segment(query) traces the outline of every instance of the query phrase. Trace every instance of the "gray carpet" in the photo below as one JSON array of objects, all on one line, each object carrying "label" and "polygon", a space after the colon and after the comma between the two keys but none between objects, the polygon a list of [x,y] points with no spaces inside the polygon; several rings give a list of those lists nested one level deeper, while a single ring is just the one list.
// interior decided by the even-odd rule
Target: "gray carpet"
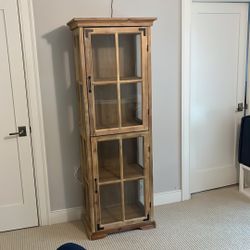
[{"label": "gray carpet", "polygon": [[94,241],[89,241],[85,235],[82,223],[80,221],[43,227],[3,233],[0,234],[0,250],[55,250],[57,247],[66,242],[74,242],[79,244],[90,250],[93,249],[97,250],[100,249],[110,250],[115,249],[165,249],[192,250],[199,249],[242,250],[250,250],[250,200],[239,194],[236,187],[230,187],[197,194],[189,201],[156,207],[155,212],[155,217],[157,224],[157,229],[145,231],[140,230],[111,235],[102,240]]}]

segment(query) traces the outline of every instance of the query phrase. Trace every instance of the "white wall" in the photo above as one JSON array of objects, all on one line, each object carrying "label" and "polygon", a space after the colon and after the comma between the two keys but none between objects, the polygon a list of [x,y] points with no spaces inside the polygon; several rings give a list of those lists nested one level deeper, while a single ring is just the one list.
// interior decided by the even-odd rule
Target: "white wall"
[{"label": "white wall", "polygon": [[[71,31],[64,25],[73,17],[108,17],[110,13],[110,0],[39,0],[33,0],[34,8],[40,76],[44,116],[48,163],[49,185],[52,210],[81,206],[82,196],[81,187],[74,177],[74,171],[79,165],[79,134],[77,122],[77,110],[74,77],[74,67]],[[114,0],[114,17],[143,16],[154,16],[158,18],[153,28],[152,47],[153,98],[153,118],[154,174],[154,192],[160,192],[180,189],[180,97],[181,93],[180,84],[180,45],[181,5],[180,0],[133,0],[128,1],[120,0]]]}]

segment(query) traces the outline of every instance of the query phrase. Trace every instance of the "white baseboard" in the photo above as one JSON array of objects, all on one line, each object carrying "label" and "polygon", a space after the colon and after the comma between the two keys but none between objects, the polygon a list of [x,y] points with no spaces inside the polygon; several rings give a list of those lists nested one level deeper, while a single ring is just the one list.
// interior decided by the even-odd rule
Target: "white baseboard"
[{"label": "white baseboard", "polygon": [[75,208],[70,208],[66,209],[51,211],[50,214],[50,224],[56,224],[61,223],[78,220],[81,219],[82,213],[83,208],[81,207],[73,207]]},{"label": "white baseboard", "polygon": [[171,191],[156,193],[154,195],[154,206],[156,206],[168,204],[182,201],[182,194],[181,190],[173,190],[175,191]]},{"label": "white baseboard", "polygon": [[[59,210],[51,211],[50,216],[50,224],[64,223],[67,222],[81,219],[83,207],[76,207],[74,208],[65,209]],[[175,191],[171,191],[156,193],[154,195],[154,206],[156,206],[179,202],[182,200],[182,194],[181,190],[173,190]]]}]

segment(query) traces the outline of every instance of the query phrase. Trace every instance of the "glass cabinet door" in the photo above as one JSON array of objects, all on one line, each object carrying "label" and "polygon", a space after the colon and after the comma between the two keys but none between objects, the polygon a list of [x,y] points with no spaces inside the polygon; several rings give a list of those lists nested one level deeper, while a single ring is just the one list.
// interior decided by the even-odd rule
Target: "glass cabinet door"
[{"label": "glass cabinet door", "polygon": [[109,136],[108,140],[104,137],[99,138],[97,137],[92,138],[93,148],[93,157],[97,159],[94,163],[94,170],[96,177],[95,179],[97,200],[97,215],[98,224],[104,226],[111,223],[123,223],[129,220],[139,220],[141,221],[147,217],[147,213],[149,198],[146,194],[149,194],[149,187],[148,183],[149,179],[149,165],[148,161],[149,157],[148,145],[148,136],[146,132],[142,134],[128,136],[119,135]]},{"label": "glass cabinet door", "polygon": [[90,111],[92,132],[93,135],[100,135],[132,131],[147,130],[148,122],[148,96],[146,71],[147,59],[147,38],[144,32],[137,28],[96,28],[85,33],[86,60],[87,72],[87,82],[89,90],[89,97],[91,109]]}]

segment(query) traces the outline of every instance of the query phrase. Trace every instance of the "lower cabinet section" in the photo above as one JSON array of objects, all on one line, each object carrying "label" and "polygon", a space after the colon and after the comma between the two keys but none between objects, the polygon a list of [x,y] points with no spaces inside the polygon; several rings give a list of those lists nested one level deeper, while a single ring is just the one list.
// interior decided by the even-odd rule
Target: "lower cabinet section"
[{"label": "lower cabinet section", "polygon": [[98,238],[102,235],[119,230],[125,230],[129,225],[135,228],[154,227],[154,223],[152,220],[152,185],[150,177],[151,176],[149,135],[146,131],[141,133],[135,133],[115,135],[92,137],[91,142],[93,178],[93,206],[90,206],[89,187],[89,183],[84,183],[85,197],[85,206],[86,210],[85,217],[85,223],[91,225],[91,212],[88,207],[93,207],[94,211],[94,228],[88,227],[90,239],[95,237],[98,232]]}]

